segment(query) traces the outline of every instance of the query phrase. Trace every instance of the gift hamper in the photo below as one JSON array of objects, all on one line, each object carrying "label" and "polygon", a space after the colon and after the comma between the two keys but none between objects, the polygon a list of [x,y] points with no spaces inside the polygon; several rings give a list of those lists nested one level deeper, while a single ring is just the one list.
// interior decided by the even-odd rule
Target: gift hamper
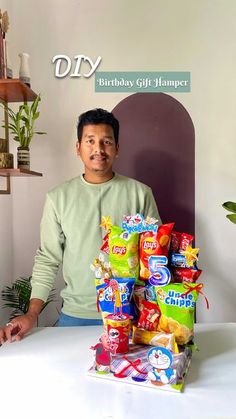
[{"label": "gift hamper", "polygon": [[[98,343],[90,348],[93,354],[93,363],[88,372],[90,376],[172,391],[181,391],[190,365],[194,345],[194,318],[196,304],[199,294],[203,294],[202,290],[203,284],[197,282],[202,271],[197,267],[199,249],[192,247],[194,237],[184,232],[178,232],[174,230],[174,223],[165,224],[158,226],[157,220],[149,217],[145,218],[140,214],[125,216],[120,226],[113,226],[110,217],[103,217],[101,225],[106,231],[101,249],[102,253],[92,262],[91,267],[94,273],[97,298],[97,307],[102,315],[104,326],[104,331]],[[208,302],[204,295],[207,306]]]}]

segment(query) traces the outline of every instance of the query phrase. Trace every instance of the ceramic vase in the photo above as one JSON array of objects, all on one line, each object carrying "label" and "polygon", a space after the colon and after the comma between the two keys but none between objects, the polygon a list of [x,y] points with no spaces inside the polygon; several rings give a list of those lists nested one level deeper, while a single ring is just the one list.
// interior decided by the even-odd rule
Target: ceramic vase
[{"label": "ceramic vase", "polygon": [[30,170],[30,152],[28,147],[18,147],[17,150],[17,167],[20,169],[25,169]]}]

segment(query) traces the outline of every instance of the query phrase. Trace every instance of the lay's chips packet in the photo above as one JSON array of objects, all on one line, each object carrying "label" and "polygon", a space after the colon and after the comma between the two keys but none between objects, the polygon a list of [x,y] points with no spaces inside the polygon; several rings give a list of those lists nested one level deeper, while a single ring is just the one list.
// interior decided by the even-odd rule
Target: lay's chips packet
[{"label": "lay's chips packet", "polygon": [[171,233],[175,223],[166,224],[160,225],[156,233],[152,231],[148,231],[141,233],[140,238],[140,280],[147,280],[151,275],[149,268],[149,260],[150,256],[166,256],[168,259],[168,254],[171,238]]},{"label": "lay's chips packet", "polygon": [[118,277],[133,277],[138,280],[139,274],[139,233],[130,233],[117,226],[111,225],[109,235],[109,260],[111,267],[113,276]]}]

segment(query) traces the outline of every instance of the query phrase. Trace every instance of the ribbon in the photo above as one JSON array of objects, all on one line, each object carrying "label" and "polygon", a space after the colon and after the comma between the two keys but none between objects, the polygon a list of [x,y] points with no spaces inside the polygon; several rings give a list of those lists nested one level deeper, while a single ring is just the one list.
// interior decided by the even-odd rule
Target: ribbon
[{"label": "ribbon", "polygon": [[140,370],[137,366],[138,365],[141,363],[141,359],[138,359],[132,362],[130,359],[125,356],[122,356],[122,359],[126,360],[128,363],[119,373],[115,373],[114,376],[118,378],[122,378],[127,377],[124,374],[124,373],[129,367],[133,367],[139,374],[144,374],[144,372]]},{"label": "ribbon", "polygon": [[203,292],[201,291],[203,287],[203,285],[202,283],[193,285],[190,286],[189,283],[185,282],[183,282],[183,285],[186,290],[187,288],[187,291],[179,296],[182,297],[183,297],[187,295],[193,291],[195,291],[200,294],[203,295],[205,300],[207,309],[209,309],[209,302],[207,298]]}]

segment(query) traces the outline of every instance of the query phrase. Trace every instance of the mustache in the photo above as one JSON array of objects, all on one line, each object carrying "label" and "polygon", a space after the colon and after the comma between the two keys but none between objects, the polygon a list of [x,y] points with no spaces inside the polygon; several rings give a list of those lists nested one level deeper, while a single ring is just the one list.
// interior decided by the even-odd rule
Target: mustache
[{"label": "mustache", "polygon": [[90,158],[91,160],[97,157],[97,156],[106,158],[109,156],[104,152],[100,152],[102,153],[96,153],[91,155]]}]

